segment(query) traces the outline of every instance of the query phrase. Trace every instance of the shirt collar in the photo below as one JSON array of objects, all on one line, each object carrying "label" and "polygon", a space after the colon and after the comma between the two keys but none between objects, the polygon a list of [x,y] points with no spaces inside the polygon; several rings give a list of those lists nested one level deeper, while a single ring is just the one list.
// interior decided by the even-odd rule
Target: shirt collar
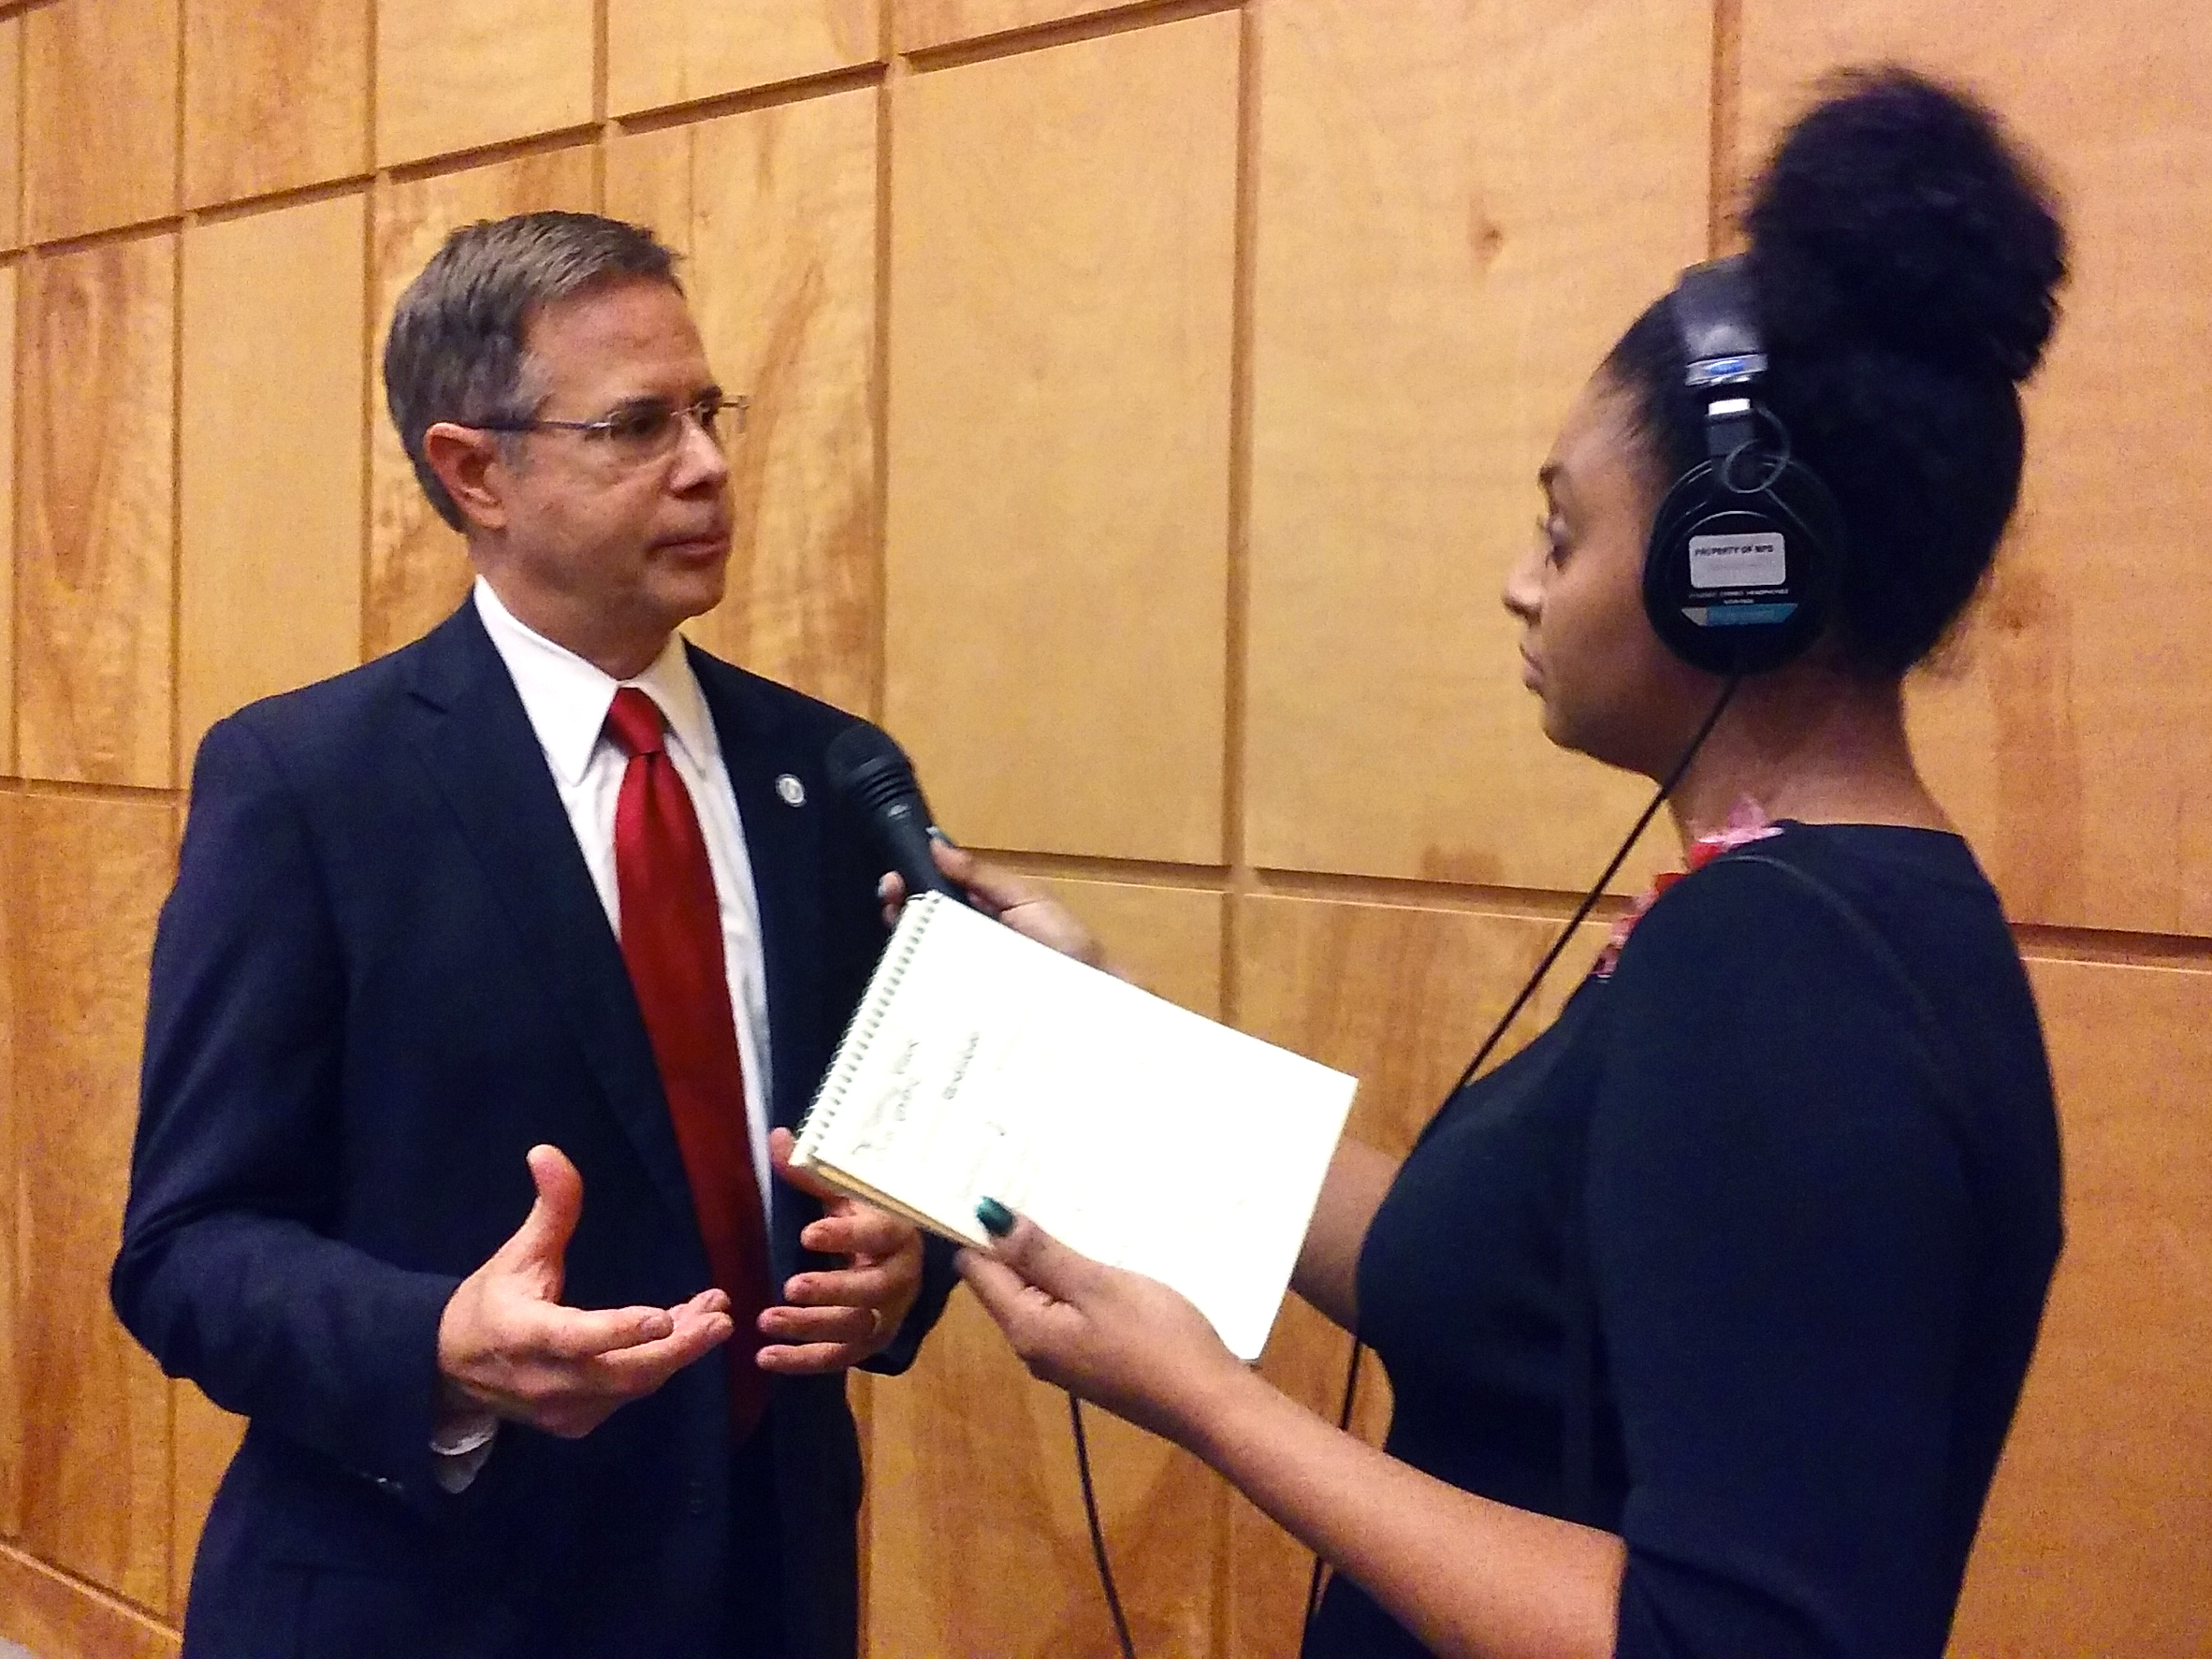
[{"label": "shirt collar", "polygon": [[625,684],[642,688],[660,707],[673,743],[701,770],[709,766],[719,750],[714,726],[680,636],[673,633],[659,658],[634,679],[618,682],[589,662],[531,630],[507,609],[487,581],[477,577],[473,595],[482,621],[511,677],[551,767],[565,787],[579,784],[601,739],[616,690]]}]

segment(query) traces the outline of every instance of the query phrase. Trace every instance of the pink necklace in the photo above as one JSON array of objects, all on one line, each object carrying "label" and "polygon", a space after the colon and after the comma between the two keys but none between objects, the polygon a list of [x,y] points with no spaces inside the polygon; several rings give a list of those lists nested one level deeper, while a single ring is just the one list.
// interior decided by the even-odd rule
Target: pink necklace
[{"label": "pink necklace", "polygon": [[1593,976],[1603,981],[1610,978],[1625,943],[1636,925],[1663,894],[1686,875],[1701,869],[1726,851],[1783,833],[1757,803],[1743,797],[1733,806],[1722,829],[1695,837],[1685,852],[1686,870],[1660,872],[1651,887],[1616,923],[1592,970]]}]

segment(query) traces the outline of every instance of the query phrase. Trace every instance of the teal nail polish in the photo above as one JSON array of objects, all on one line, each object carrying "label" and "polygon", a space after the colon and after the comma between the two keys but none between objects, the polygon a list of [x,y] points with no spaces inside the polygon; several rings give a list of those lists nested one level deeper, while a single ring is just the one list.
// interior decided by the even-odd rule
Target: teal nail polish
[{"label": "teal nail polish", "polygon": [[979,1201],[976,1208],[977,1218],[985,1230],[994,1237],[1005,1237],[1015,1225],[1015,1216],[1007,1207],[993,1199],[986,1197]]}]

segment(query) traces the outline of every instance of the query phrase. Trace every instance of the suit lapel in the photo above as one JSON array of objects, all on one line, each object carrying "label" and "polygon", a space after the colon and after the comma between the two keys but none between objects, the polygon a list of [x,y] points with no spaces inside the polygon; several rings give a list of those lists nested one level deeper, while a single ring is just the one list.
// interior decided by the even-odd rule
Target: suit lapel
[{"label": "suit lapel", "polygon": [[798,1074],[808,1011],[819,1007],[822,933],[820,843],[821,782],[817,764],[743,673],[693,648],[689,654],[715,724],[745,837],[760,912],[773,1089],[769,1122],[793,1128],[810,1099],[816,1078]]},{"label": "suit lapel", "polygon": [[471,602],[421,644],[413,688],[423,716],[415,735],[417,749],[517,931],[525,961],[546,984],[563,1028],[579,1046],[584,1063],[641,1159],[656,1190],[688,1230],[696,1225],[687,1179],[648,1041],[623,961],[527,713]]}]

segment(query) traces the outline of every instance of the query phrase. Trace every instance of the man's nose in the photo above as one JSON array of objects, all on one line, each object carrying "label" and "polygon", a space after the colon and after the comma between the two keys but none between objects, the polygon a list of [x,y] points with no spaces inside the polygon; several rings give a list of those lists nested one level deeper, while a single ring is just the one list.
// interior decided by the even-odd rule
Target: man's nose
[{"label": "man's nose", "polygon": [[704,487],[718,487],[726,482],[731,471],[728,458],[720,441],[707,428],[695,410],[688,409],[678,412],[679,429],[678,451],[671,483],[680,492],[689,493]]}]

